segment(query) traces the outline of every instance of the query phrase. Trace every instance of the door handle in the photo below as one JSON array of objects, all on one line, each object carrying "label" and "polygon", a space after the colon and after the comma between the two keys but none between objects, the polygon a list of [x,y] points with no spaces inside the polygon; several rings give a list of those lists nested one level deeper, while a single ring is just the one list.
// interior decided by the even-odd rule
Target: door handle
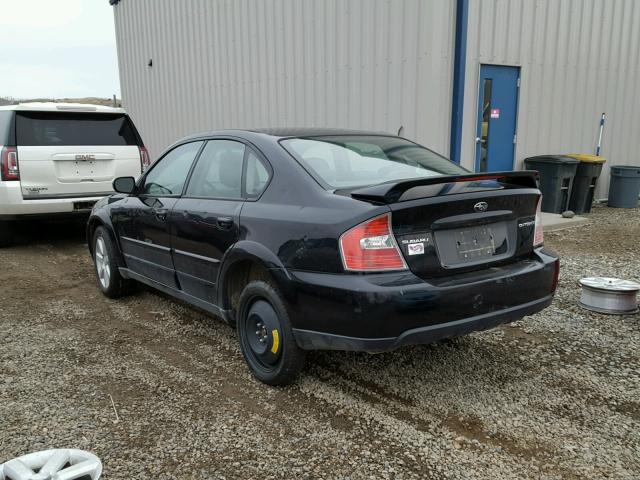
[{"label": "door handle", "polygon": [[158,219],[160,221],[165,221],[167,217],[168,210],[164,209],[154,209],[154,213],[157,220]]},{"label": "door handle", "polygon": [[219,229],[224,230],[230,230],[233,225],[233,218],[229,217],[218,217],[216,220],[216,224]]}]

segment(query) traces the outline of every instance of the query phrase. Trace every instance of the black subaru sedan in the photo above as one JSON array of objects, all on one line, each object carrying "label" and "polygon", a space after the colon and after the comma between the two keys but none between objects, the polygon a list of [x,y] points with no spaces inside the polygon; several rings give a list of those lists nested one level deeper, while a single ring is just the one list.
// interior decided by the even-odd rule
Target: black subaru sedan
[{"label": "black subaru sedan", "polygon": [[559,259],[544,247],[539,214],[541,196],[534,171],[473,174],[421,145],[397,136],[342,130],[285,130],[223,131],[188,137],[171,146],[143,176],[117,178],[114,183],[115,194],[96,203],[88,224],[88,241],[95,264],[100,289],[111,299],[131,293],[139,281],[223,318],[237,328],[240,346],[249,368],[259,380],[275,386],[292,382],[303,367],[306,351],[316,349],[383,351],[414,344],[424,344],[507,323],[542,310],[552,302],[559,272]]}]

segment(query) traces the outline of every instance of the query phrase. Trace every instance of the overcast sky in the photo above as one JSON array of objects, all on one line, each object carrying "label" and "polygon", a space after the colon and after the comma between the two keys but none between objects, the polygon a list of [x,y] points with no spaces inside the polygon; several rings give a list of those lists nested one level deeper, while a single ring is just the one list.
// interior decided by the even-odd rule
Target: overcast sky
[{"label": "overcast sky", "polygon": [[110,97],[114,94],[120,96],[113,12],[108,0],[0,0],[0,96],[20,98],[51,97],[55,98],[96,96],[101,97]]}]

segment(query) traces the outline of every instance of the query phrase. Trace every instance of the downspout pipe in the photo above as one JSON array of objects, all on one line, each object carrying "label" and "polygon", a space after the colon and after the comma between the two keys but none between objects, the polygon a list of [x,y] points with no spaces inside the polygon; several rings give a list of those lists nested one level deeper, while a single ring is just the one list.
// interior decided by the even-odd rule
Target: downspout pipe
[{"label": "downspout pipe", "polygon": [[450,136],[450,159],[459,164],[461,160],[462,128],[463,124],[464,98],[464,92],[466,61],[468,18],[469,0],[457,0],[456,5],[455,36],[455,47],[453,75],[452,110]]}]

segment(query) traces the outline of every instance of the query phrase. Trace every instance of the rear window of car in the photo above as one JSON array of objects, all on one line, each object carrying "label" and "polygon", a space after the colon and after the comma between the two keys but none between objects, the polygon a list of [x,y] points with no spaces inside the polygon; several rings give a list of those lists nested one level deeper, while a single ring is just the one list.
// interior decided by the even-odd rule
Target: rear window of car
[{"label": "rear window of car", "polygon": [[12,129],[11,129],[13,117],[13,111],[0,111],[0,145],[12,145],[14,144],[10,134]]},{"label": "rear window of car", "polygon": [[122,114],[71,113],[65,112],[25,112],[17,114],[16,123],[16,129],[17,143],[22,146],[51,146],[102,145],[114,146],[137,145],[138,143],[135,132],[128,118]]},{"label": "rear window of car", "polygon": [[310,173],[333,189],[367,186],[392,181],[414,179],[446,175],[456,175],[470,173],[465,169],[436,153],[410,141],[399,137],[385,136],[357,136],[340,135],[331,136],[285,139],[281,143]]}]

